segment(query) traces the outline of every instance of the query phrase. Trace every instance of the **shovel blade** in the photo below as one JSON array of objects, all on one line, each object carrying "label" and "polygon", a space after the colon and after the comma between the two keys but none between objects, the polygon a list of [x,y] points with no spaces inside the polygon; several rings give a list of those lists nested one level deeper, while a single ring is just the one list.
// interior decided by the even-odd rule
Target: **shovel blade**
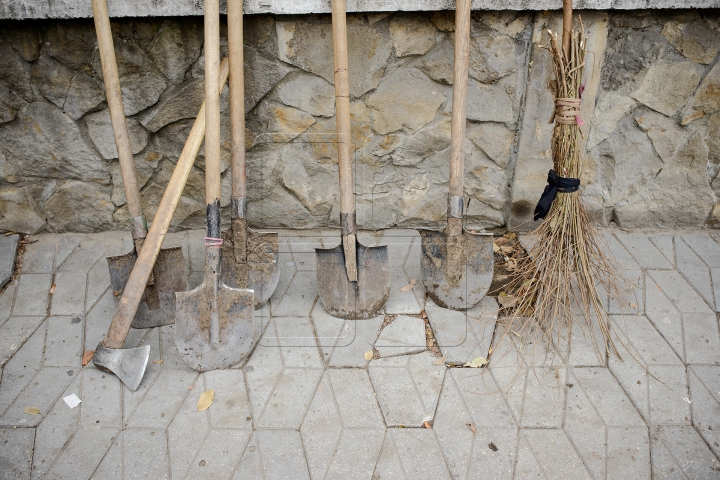
[{"label": "shovel blade", "polygon": [[342,244],[334,248],[328,249],[316,248],[316,279],[318,292],[327,312],[336,317],[350,319],[367,319],[376,316],[384,306],[390,294],[391,278],[387,246],[374,246],[366,247],[357,242],[357,251],[358,282],[349,282],[345,264],[344,250]]},{"label": "shovel blade", "polygon": [[139,386],[144,375],[149,358],[150,345],[128,349],[113,349],[105,347],[101,342],[96,348],[93,358],[94,365],[103,370],[108,371],[116,375],[131,391],[135,391]]},{"label": "shovel blade", "polygon": [[277,233],[264,233],[246,229],[247,247],[246,263],[238,262],[234,255],[233,230],[228,230],[223,234],[222,271],[222,281],[228,286],[234,288],[244,288],[253,290],[256,309],[261,307],[267,302],[274,292],[279,282],[280,274],[278,263],[279,240]]},{"label": "shovel blade", "polygon": [[[240,362],[249,354],[253,346],[253,333],[254,300],[252,290],[230,288],[220,282],[218,276],[206,276],[204,283],[192,291],[177,293],[177,306],[174,332],[177,349],[182,357],[190,367],[201,372],[228,368]],[[217,335],[211,335],[214,314],[217,319]],[[213,312],[214,303],[217,309]]]},{"label": "shovel blade", "polygon": [[[144,293],[132,323],[133,328],[149,328],[172,324],[175,320],[175,307],[176,301],[175,292],[188,290],[188,275],[184,256],[180,246],[160,250],[153,269],[154,285],[147,285]],[[137,253],[134,248],[133,251],[127,254],[107,258],[110,273],[111,285],[117,302],[119,300],[137,259]]]},{"label": "shovel blade", "polygon": [[457,310],[465,310],[473,307],[485,296],[491,284],[494,270],[493,241],[492,235],[476,234],[465,232],[461,235],[449,237],[441,232],[420,229],[421,241],[421,272],[424,286],[429,296],[441,307]]}]

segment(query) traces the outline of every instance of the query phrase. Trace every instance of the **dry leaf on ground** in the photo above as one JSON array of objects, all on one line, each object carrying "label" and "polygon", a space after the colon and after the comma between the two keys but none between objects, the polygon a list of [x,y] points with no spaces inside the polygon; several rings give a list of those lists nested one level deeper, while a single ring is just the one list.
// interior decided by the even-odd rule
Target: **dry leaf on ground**
[{"label": "dry leaf on ground", "polygon": [[366,351],[364,354],[364,356],[365,360],[369,361],[373,358],[374,354],[374,352],[372,351]]},{"label": "dry leaf on ground", "polygon": [[637,308],[637,303],[632,302],[629,304],[630,308],[634,308],[633,309]]},{"label": "dry leaf on ground", "polygon": [[206,391],[201,394],[198,401],[197,410],[199,411],[203,411],[210,407],[214,400],[214,390],[211,389]]},{"label": "dry leaf on ground", "polygon": [[493,252],[495,253],[499,253],[500,251],[500,246],[495,243],[493,243]]},{"label": "dry leaf on ground", "polygon": [[88,350],[83,353],[81,365],[84,367],[85,366],[91,361],[94,356],[95,351],[93,350]]},{"label": "dry leaf on ground", "polygon": [[504,237],[500,237],[494,240],[494,244],[498,246],[499,247],[507,243],[508,241],[508,239]]},{"label": "dry leaf on ground", "polygon": [[504,254],[508,254],[513,252],[515,250],[510,246],[503,246],[499,247],[500,251]]},{"label": "dry leaf on ground", "polygon": [[503,236],[508,239],[511,240],[515,239],[517,237],[516,233],[512,232],[507,232],[509,233],[505,233]]},{"label": "dry leaf on ground", "polygon": [[406,292],[411,290],[415,285],[416,284],[416,280],[417,279],[413,278],[408,285],[405,286],[399,289],[403,292]]},{"label": "dry leaf on ground", "polygon": [[56,286],[57,285],[53,283],[49,291],[49,294],[53,295],[55,292]]},{"label": "dry leaf on ground", "polygon": [[446,356],[439,358],[436,360],[434,362],[435,365],[444,365],[447,359],[447,356]]},{"label": "dry leaf on ground", "polygon": [[192,390],[196,388],[196,386],[194,385],[189,385],[188,388],[188,390]]},{"label": "dry leaf on ground", "polygon": [[478,368],[484,367],[484,366],[488,364],[488,361],[483,357],[476,357],[470,362],[468,362],[464,364],[465,367]]},{"label": "dry leaf on ground", "polygon": [[155,364],[162,364],[164,360],[165,359],[162,359],[158,360],[152,362]]},{"label": "dry leaf on ground", "polygon": [[36,407],[26,407],[23,409],[24,413],[31,415],[36,415],[40,414],[40,410]]},{"label": "dry leaf on ground", "polygon": [[424,425],[424,428],[429,429],[431,429],[431,427],[428,422],[429,421],[425,421],[423,425]]},{"label": "dry leaf on ground", "polygon": [[465,425],[469,426],[473,433],[476,434],[477,432],[476,428],[473,423],[468,423]]}]

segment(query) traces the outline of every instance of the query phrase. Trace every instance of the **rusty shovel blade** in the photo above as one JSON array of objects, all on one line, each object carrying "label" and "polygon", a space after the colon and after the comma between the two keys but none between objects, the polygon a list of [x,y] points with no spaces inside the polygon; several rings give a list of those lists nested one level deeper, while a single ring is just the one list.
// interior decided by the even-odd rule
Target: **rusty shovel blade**
[{"label": "rusty shovel blade", "polygon": [[[180,354],[189,366],[200,372],[228,368],[238,363],[249,354],[253,346],[254,324],[254,296],[252,290],[231,288],[222,282],[220,273],[219,248],[207,248],[206,253],[206,266],[204,282],[198,287],[190,291],[177,293],[177,306],[174,332],[176,345]],[[217,268],[207,268],[213,264]]]},{"label": "rusty shovel blade", "polygon": [[356,250],[357,254],[357,260],[358,282],[349,282],[345,264],[344,250],[342,244],[332,249],[316,248],[316,279],[318,292],[327,312],[336,317],[350,319],[367,319],[378,315],[389,297],[391,284],[391,278],[387,246],[364,246],[358,242]]},{"label": "rusty shovel blade", "polygon": [[[154,284],[146,286],[142,299],[139,305],[131,326],[140,329],[156,327],[171,324],[175,321],[176,292],[188,290],[188,277],[185,260],[181,247],[173,247],[160,250],[153,269]],[[107,257],[112,288],[116,302],[120,299],[137,259],[137,252],[134,248],[131,252],[123,255]]]},{"label": "rusty shovel blade", "polygon": [[455,310],[465,310],[473,307],[485,296],[491,284],[494,270],[493,239],[492,234],[474,234],[466,232],[456,236],[447,236],[442,232],[427,230],[420,230],[421,240],[421,272],[424,286],[428,294],[439,306]]},{"label": "rusty shovel blade", "polygon": [[235,230],[231,229],[223,233],[222,274],[222,281],[228,286],[234,288],[244,288],[253,290],[256,309],[261,307],[267,302],[274,292],[278,284],[280,276],[280,271],[278,267],[278,261],[279,241],[277,233],[269,232],[258,232],[245,228],[246,248],[247,248],[245,258],[241,260],[236,258],[234,254],[235,249],[233,235]]}]

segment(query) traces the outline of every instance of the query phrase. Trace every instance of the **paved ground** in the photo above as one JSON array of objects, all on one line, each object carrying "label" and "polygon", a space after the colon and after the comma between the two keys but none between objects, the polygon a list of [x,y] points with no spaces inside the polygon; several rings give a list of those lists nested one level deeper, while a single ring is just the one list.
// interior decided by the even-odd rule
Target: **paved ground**
[{"label": "paved ground", "polygon": [[[83,350],[94,348],[105,332],[115,307],[104,257],[130,248],[129,237],[118,234],[78,235],[42,235],[26,249],[22,273],[0,296],[0,478],[9,478],[343,478],[393,479],[402,478],[596,478],[720,478],[720,346],[717,312],[720,307],[720,243],[705,232],[640,234],[606,230],[605,235],[628,277],[638,283],[636,291],[609,306],[623,342],[624,363],[613,357],[603,368],[590,340],[575,331],[564,355],[547,356],[511,334],[497,343],[494,299],[488,298],[465,315],[425,303],[419,269],[419,237],[412,231],[386,232],[393,270],[393,291],[384,316],[360,322],[330,318],[316,297],[313,247],[339,241],[333,234],[318,232],[281,232],[282,280],[268,307],[256,313],[263,337],[247,362],[229,370],[199,374],[185,366],[175,349],[172,326],[131,333],[127,345],[150,344],[152,360],[140,388],[132,394],[113,376],[80,364]],[[194,286],[202,280],[202,231],[170,235],[169,244],[183,244]],[[490,369],[448,368],[439,357],[426,349],[424,308],[448,363],[461,363],[486,354],[494,341]],[[207,411],[196,411],[201,392],[215,390],[215,401]],[[72,410],[62,398],[75,393],[83,402]],[[368,362],[363,355],[375,346],[375,358]],[[40,414],[25,413],[26,407],[36,407]]]}]

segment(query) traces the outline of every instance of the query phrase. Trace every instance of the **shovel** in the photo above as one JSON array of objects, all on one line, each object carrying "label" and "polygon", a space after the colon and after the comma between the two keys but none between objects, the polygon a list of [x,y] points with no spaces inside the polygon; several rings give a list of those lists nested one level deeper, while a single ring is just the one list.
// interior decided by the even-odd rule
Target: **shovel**
[{"label": "shovel", "polygon": [[[106,0],[93,0],[92,3],[107,99],[121,170],[129,212],[131,216],[131,231],[134,247],[132,251],[126,254],[107,258],[112,288],[116,299],[123,292],[147,234],[147,221],[142,211],[139,189],[123,106],[116,61]],[[185,260],[180,246],[161,250],[158,255],[154,268],[134,317],[132,326],[136,328],[148,328],[174,323],[175,299],[175,292],[188,289],[188,278]]]},{"label": "shovel", "polygon": [[[205,104],[202,105],[172,175],[141,250],[130,275],[105,338],[96,348],[93,362],[98,368],[115,374],[131,391],[135,391],[142,380],[149,357],[149,346],[129,349],[122,349],[134,317],[142,298],[146,283],[153,270],[153,266],[158,255],[175,210],[180,200],[182,193],[203,140],[205,129]],[[227,61],[222,61],[219,84],[223,86],[227,79],[229,69]]]},{"label": "shovel", "polygon": [[246,189],[244,94],[243,49],[243,6],[241,1],[230,1],[228,5],[228,32],[230,75],[230,109],[232,186],[231,207],[232,228],[223,234],[222,269],[222,281],[228,286],[238,288],[247,288],[254,291],[255,309],[264,305],[276,289],[280,276],[278,265],[279,242],[277,233],[267,232],[256,232],[247,228],[246,213],[247,208]]},{"label": "shovel", "polygon": [[420,230],[421,240],[421,270],[424,286],[429,296],[440,306],[456,310],[465,310],[474,306],[484,297],[492,281],[494,262],[491,234],[475,234],[465,231],[462,223],[464,203],[463,192],[464,154],[468,77],[471,0],[456,0],[454,72],[451,134],[450,181],[447,226],[443,231]]},{"label": "shovel", "polygon": [[390,292],[391,280],[387,246],[364,246],[357,241],[356,230],[355,202],[353,194],[353,175],[351,159],[352,148],[350,126],[348,68],[345,0],[332,0],[332,17],[334,54],[337,134],[338,138],[338,161],[340,196],[340,221],[342,237],[342,244],[332,249],[316,248],[316,278],[319,295],[328,313],[336,317],[352,319],[366,319],[376,316],[386,303]]},{"label": "shovel", "polygon": [[[248,355],[253,345],[254,294],[252,290],[228,287],[222,282],[221,271],[222,240],[220,234],[220,91],[215,82],[205,81],[206,124],[205,155],[207,237],[205,241],[205,271],[203,284],[190,292],[177,292],[177,303],[175,333],[175,342],[180,354],[189,366],[201,372],[231,367]],[[205,0],[205,66],[206,78],[216,78],[218,73],[219,55],[219,0]]]}]

